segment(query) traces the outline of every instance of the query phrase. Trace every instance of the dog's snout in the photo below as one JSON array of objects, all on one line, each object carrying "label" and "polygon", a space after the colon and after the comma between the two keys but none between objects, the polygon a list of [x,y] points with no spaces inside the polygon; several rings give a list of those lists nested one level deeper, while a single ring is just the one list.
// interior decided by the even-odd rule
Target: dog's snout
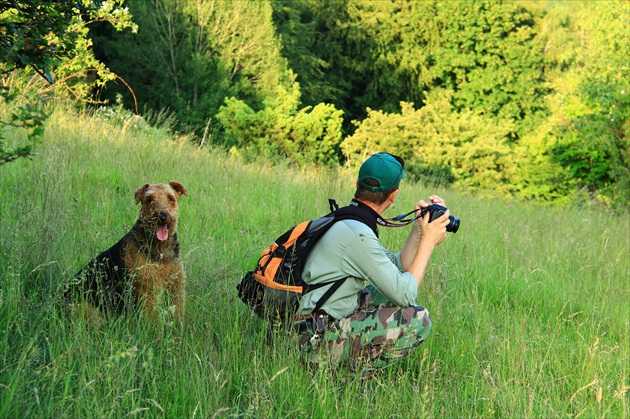
[{"label": "dog's snout", "polygon": [[167,213],[165,212],[161,212],[157,214],[157,222],[160,224],[162,224],[166,222],[167,218]]}]

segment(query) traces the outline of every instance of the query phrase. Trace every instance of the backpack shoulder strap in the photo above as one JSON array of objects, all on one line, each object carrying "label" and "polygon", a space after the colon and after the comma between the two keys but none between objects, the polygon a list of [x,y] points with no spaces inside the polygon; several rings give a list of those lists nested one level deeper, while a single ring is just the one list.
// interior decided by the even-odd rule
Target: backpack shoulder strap
[{"label": "backpack shoulder strap", "polygon": [[356,220],[362,222],[368,226],[375,234],[378,238],[378,230],[376,218],[372,213],[369,208],[364,208],[365,205],[362,204],[358,206],[352,205],[340,208],[333,213],[335,218],[335,222],[340,220],[351,219]]},{"label": "backpack shoulder strap", "polygon": [[[368,226],[375,234],[378,238],[378,231],[376,218],[368,208],[364,208],[364,205],[359,203],[359,205],[351,205],[344,207],[335,209],[331,214],[335,217],[329,226],[338,221],[350,219],[362,222]],[[343,277],[345,278],[333,281],[330,287],[318,300],[315,305],[314,312],[319,311],[324,304],[341,286],[349,277]],[[313,286],[306,286],[306,292],[312,291],[317,288],[331,284],[331,282],[320,284]],[[331,201],[331,211],[333,208],[333,204]]]},{"label": "backpack shoulder strap", "polygon": [[344,277],[344,278],[334,281],[332,285],[319,299],[316,303],[315,308],[314,306],[313,312],[318,312],[326,301],[335,293],[348,278],[349,277]]}]

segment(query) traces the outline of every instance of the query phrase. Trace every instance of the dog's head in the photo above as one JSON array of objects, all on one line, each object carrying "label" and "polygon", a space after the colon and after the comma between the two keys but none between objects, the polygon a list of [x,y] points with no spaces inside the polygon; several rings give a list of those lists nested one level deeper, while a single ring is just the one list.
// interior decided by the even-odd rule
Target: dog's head
[{"label": "dog's head", "polygon": [[140,219],[143,225],[145,232],[149,237],[153,235],[160,241],[164,241],[168,239],[169,235],[174,235],[177,228],[178,202],[181,195],[189,195],[187,188],[177,181],[171,181],[167,184],[151,184],[147,183],[138,188],[135,192],[135,198],[136,204],[141,203],[141,210]]}]

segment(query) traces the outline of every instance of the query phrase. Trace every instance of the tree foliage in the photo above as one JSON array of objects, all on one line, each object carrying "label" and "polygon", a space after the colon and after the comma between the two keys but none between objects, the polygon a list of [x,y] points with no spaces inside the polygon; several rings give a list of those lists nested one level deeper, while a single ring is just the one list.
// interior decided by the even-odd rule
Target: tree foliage
[{"label": "tree foliage", "polygon": [[432,64],[429,71],[432,84],[454,90],[453,103],[457,110],[474,109],[498,120],[512,120],[525,129],[531,128],[533,120],[545,110],[541,100],[548,92],[545,83],[543,62],[544,58],[543,50],[544,45],[540,40],[537,24],[541,12],[533,3],[508,1],[477,1],[460,3],[441,2],[437,8],[437,26],[441,28],[439,46],[431,56]]},{"label": "tree foliage", "polygon": [[[291,76],[279,51],[280,47],[271,18],[272,9],[267,1],[247,2],[228,0],[129,0],[128,4],[139,26],[138,34],[114,34],[106,28],[97,28],[93,34],[99,45],[98,54],[113,70],[122,74],[135,91],[144,107],[155,109],[169,109],[177,115],[181,127],[187,127],[201,131],[215,115],[226,97],[235,97],[258,109],[266,98],[275,95],[278,87],[290,88]],[[110,90],[103,92],[104,97],[112,99],[116,93],[124,93],[128,104],[131,98],[124,88],[113,86]]]},{"label": "tree foliage", "polygon": [[567,169],[571,177],[592,195],[606,202],[627,205],[630,201],[630,152],[629,147],[630,101],[629,97],[630,71],[628,56],[630,49],[630,34],[628,30],[628,18],[630,6],[627,2],[611,1],[588,4],[577,13],[574,19],[573,28],[581,43],[575,58],[576,64],[567,71],[576,85],[566,93],[566,100],[556,111],[562,122],[553,130],[551,150],[554,159]]},{"label": "tree foliage", "polygon": [[[456,110],[475,109],[498,120],[509,119],[526,128],[546,112],[541,100],[547,93],[543,48],[538,25],[543,9],[530,2],[496,1],[455,2],[433,0],[418,2],[400,0],[378,1],[347,0],[343,2],[302,0],[295,2],[276,2],[290,19],[277,19],[279,30],[305,39],[311,53],[304,55],[294,43],[285,44],[285,53],[293,68],[298,67],[317,77],[317,87],[325,81],[330,86],[314,97],[309,97],[309,103],[329,100],[329,92],[336,92],[333,102],[346,112],[348,120],[363,119],[367,107],[391,112],[399,110],[400,101],[421,103],[425,92],[436,88],[453,90],[452,103]],[[308,29],[318,28],[314,33]]]},{"label": "tree foliage", "polygon": [[229,98],[216,116],[225,128],[228,141],[234,151],[249,157],[262,157],[271,161],[283,158],[299,164],[309,163],[330,164],[334,162],[341,139],[342,113],[332,105],[324,104],[298,109],[299,101],[299,84],[294,83],[291,91],[279,90],[276,98],[267,100],[262,110],[256,112],[244,102],[235,98]]},{"label": "tree foliage", "polygon": [[512,191],[512,182],[516,169],[507,139],[509,135],[514,129],[514,124],[509,122],[495,124],[485,118],[470,111],[456,112],[450,102],[452,93],[434,92],[428,96],[424,106],[416,111],[411,103],[401,103],[402,112],[398,113],[387,113],[369,110],[367,118],[357,124],[357,131],[345,140],[342,147],[348,155],[350,164],[358,166],[371,154],[384,149],[403,157],[410,163],[408,171],[430,182],[436,182],[435,176],[442,176],[441,182],[452,181],[456,187],[481,191],[494,190],[507,197]]},{"label": "tree foliage", "polygon": [[[335,92],[334,101],[354,123],[345,129],[351,134],[365,117],[374,120],[378,110],[411,151],[416,143],[397,130],[394,114],[403,112],[398,103],[405,102],[422,109],[426,93],[440,89],[450,92],[451,110],[463,114],[471,111],[488,124],[503,126],[513,123],[505,139],[510,142],[508,156],[513,161],[510,190],[516,197],[546,201],[571,201],[581,187],[607,202],[620,201],[627,204],[622,191],[628,191],[627,104],[627,73],[628,3],[621,1],[585,2],[543,2],[493,1],[455,2],[435,1],[409,2],[396,0],[376,2],[349,0],[342,2],[301,0],[297,2],[279,2],[286,17],[292,11],[292,19],[279,20],[279,29],[294,35],[305,27],[311,30],[301,35],[309,45],[309,59],[299,63],[317,78],[318,87],[325,81],[329,87],[309,98],[311,103],[327,99],[328,92]],[[426,173],[447,173],[446,179],[458,170],[443,162]],[[297,65],[298,49],[292,44],[284,48],[291,65]],[[345,144],[356,142],[351,136]]]},{"label": "tree foliage", "polygon": [[[123,0],[95,1],[91,0],[67,1],[5,0],[0,2],[0,63],[2,67],[0,90],[0,99],[11,108],[9,120],[0,119],[0,127],[12,126],[26,129],[28,133],[26,143],[9,146],[2,131],[0,131],[0,165],[20,158],[27,157],[33,152],[33,144],[42,136],[46,113],[44,109],[44,94],[54,88],[57,93],[65,93],[75,100],[87,100],[90,92],[89,76],[98,85],[115,78],[102,63],[96,60],[91,51],[92,42],[87,35],[87,25],[96,21],[107,21],[119,30],[129,27],[136,28],[131,24],[128,9],[121,6]],[[35,93],[11,90],[10,83],[14,81],[16,74],[23,71],[28,76],[28,70],[47,82],[48,86]]]},{"label": "tree foliage", "polygon": [[[300,84],[302,103],[306,106],[313,106],[322,102],[339,104],[338,100],[341,95],[341,90],[333,85],[335,84],[327,79],[325,71],[331,66],[317,52],[318,39],[322,36],[318,22],[314,17],[310,7],[312,3],[307,0],[272,0],[273,12],[273,20],[280,40],[281,52],[290,67],[296,76],[296,81]],[[329,48],[333,50],[337,48],[335,43],[329,43]],[[318,6],[326,7],[326,1]]]}]

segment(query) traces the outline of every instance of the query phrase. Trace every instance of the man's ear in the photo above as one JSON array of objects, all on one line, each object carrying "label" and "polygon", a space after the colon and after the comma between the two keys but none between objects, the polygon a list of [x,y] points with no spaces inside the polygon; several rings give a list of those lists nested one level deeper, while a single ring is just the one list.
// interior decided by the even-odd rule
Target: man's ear
[{"label": "man's ear", "polygon": [[392,204],[394,203],[396,198],[399,191],[399,190],[397,187],[395,190],[391,192],[388,198],[391,202]]}]

